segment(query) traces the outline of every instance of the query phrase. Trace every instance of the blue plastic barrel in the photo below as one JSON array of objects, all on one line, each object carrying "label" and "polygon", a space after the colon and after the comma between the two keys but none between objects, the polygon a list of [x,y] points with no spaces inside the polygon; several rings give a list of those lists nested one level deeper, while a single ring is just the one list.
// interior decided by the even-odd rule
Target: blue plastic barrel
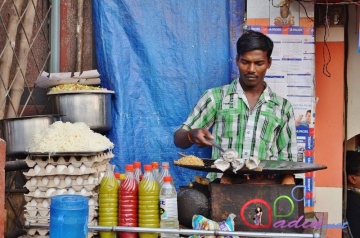
[{"label": "blue plastic barrel", "polygon": [[88,221],[89,211],[88,198],[84,196],[80,195],[59,195],[51,197],[50,212],[50,238],[85,238],[88,233]]}]

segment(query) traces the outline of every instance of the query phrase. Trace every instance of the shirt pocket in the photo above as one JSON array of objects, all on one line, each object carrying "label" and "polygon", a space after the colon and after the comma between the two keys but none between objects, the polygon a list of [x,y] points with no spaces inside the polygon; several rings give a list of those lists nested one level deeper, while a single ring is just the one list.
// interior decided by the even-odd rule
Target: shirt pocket
[{"label": "shirt pocket", "polygon": [[261,142],[266,143],[270,147],[272,143],[279,134],[281,129],[284,124],[284,122],[274,114],[267,114],[261,113],[259,117],[257,132],[257,137],[260,138]]},{"label": "shirt pocket", "polygon": [[236,137],[239,133],[241,125],[242,124],[246,125],[240,121],[245,119],[244,113],[242,113],[237,109],[225,109],[217,111],[216,122],[218,125],[218,135],[221,137],[225,138],[229,138]]}]

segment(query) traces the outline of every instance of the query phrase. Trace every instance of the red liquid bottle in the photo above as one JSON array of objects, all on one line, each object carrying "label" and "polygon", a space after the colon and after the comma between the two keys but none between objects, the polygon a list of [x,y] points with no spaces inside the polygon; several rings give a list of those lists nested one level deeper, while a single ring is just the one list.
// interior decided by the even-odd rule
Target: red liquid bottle
[{"label": "red liquid bottle", "polygon": [[[138,183],[135,177],[134,172],[134,168],[132,164],[126,165],[126,170],[125,179],[121,183],[119,191],[119,226],[138,227]],[[119,232],[119,238],[137,238],[138,234],[135,232]]]}]

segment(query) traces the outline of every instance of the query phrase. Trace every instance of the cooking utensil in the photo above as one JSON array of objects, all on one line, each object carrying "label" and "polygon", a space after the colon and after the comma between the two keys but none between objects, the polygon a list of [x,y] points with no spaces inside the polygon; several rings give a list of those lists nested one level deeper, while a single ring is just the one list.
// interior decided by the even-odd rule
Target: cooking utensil
[{"label": "cooking utensil", "polygon": [[212,144],[212,146],[213,146],[220,150],[221,152],[225,153],[225,151],[220,145],[216,144],[214,140],[210,140],[208,139],[206,140]]},{"label": "cooking utensil", "polygon": [[73,123],[78,122],[83,122],[96,132],[101,133],[105,133],[110,130],[112,126],[111,109],[111,98],[114,91],[98,91],[88,91],[84,92],[80,91],[72,92],[74,91],[64,92],[54,92],[48,93],[52,107],[52,110],[56,113],[65,115],[62,120],[65,122],[69,122]]},{"label": "cooking utensil", "polygon": [[[245,167],[237,171],[237,174],[287,174],[302,173],[326,169],[327,166],[319,164],[304,163],[300,162],[283,161],[267,160],[262,160],[259,165],[257,169],[251,170]],[[214,167],[215,160],[211,159],[202,159],[205,165],[206,166],[183,165],[172,163],[176,166],[194,170],[207,172],[228,173],[233,173],[232,168],[229,169],[224,172]]]},{"label": "cooking utensil", "polygon": [[35,134],[39,133],[53,123],[60,120],[61,115],[36,115],[34,116],[30,116],[4,119],[0,120],[1,136],[6,142],[6,151],[7,155],[15,155],[26,154]]}]

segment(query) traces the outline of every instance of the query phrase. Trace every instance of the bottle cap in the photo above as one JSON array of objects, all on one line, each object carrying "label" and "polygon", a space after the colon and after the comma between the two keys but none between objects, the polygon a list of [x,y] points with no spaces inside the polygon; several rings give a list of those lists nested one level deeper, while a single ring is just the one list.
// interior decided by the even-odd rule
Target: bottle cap
[{"label": "bottle cap", "polygon": [[135,161],[133,165],[134,165],[134,168],[141,168],[141,162],[137,161]]},{"label": "bottle cap", "polygon": [[144,166],[144,170],[147,171],[152,171],[152,165],[150,164],[148,164]]},{"label": "bottle cap", "polygon": [[153,168],[154,169],[160,168],[159,167],[159,163],[157,162],[152,162],[151,164]]},{"label": "bottle cap", "polygon": [[127,164],[126,167],[126,171],[128,171],[132,172],[134,170],[134,166],[131,164]]},{"label": "bottle cap", "polygon": [[125,178],[125,174],[120,174],[119,178],[120,176],[120,180],[124,180]]},{"label": "bottle cap", "polygon": [[171,182],[172,181],[172,177],[167,175],[168,176],[164,176],[163,181],[166,182]]},{"label": "bottle cap", "polygon": [[169,162],[162,162],[162,168],[169,168]]},{"label": "bottle cap", "polygon": [[120,173],[116,172],[114,172],[114,176],[118,179],[120,179]]}]

